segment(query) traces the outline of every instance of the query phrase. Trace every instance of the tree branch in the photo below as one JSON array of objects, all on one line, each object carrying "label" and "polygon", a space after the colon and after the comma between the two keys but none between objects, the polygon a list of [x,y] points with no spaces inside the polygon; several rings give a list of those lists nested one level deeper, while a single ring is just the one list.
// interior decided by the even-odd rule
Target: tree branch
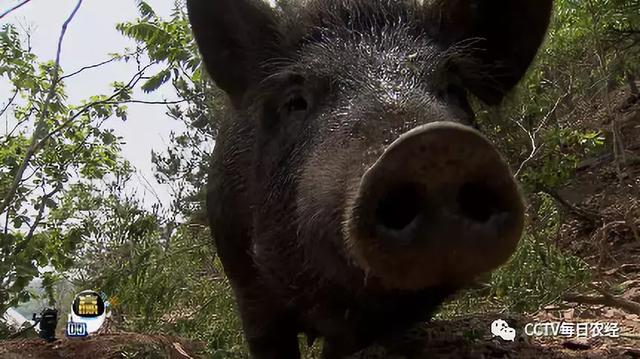
[{"label": "tree branch", "polygon": [[46,127],[46,121],[48,113],[48,108],[51,101],[55,95],[56,89],[60,81],[60,60],[62,45],[68,26],[77,13],[83,0],[79,0],[72,12],[64,23],[58,41],[56,59],[54,64],[52,81],[46,98],[42,106],[41,117],[37,124],[28,149],[22,162],[15,175],[11,185],[5,197],[0,204],[0,213],[3,213],[13,199],[18,188],[23,175],[31,160],[38,150],[39,138]]},{"label": "tree branch", "polygon": [[14,101],[18,94],[18,90],[16,88],[16,92],[15,90],[14,93],[10,98],[5,106],[0,111],[0,117],[4,115],[4,114],[8,109]]},{"label": "tree branch", "polygon": [[67,75],[62,76],[60,79],[61,81],[77,75],[83,72],[84,71],[102,66],[112,62],[118,60],[118,57],[114,57],[110,59],[103,61],[99,63],[83,67],[74,72]]},{"label": "tree branch", "polygon": [[22,120],[18,121],[12,129],[7,133],[6,134],[2,144],[4,145],[4,144],[8,143],[11,138],[16,130],[26,122],[29,120],[30,115],[28,116],[24,116],[26,117]]},{"label": "tree branch", "polygon": [[619,308],[624,310],[632,314],[640,315],[640,303],[635,302],[618,296],[615,296],[601,288],[594,285],[590,286],[602,295],[600,296],[594,296],[582,295],[570,293],[563,296],[564,301],[583,304],[602,305]]},{"label": "tree branch", "polygon": [[12,211],[7,210],[6,212],[4,228],[4,234],[7,235],[8,235],[8,227],[10,212]]},{"label": "tree branch", "polygon": [[133,100],[127,100],[112,102],[104,103],[107,104],[113,104],[111,105],[120,104],[138,104],[159,105],[172,105],[179,104],[187,102],[191,100],[191,99],[186,98],[188,99],[175,100],[167,101],[155,101]]},{"label": "tree branch", "polygon": [[542,186],[539,190],[544,193],[548,194],[550,196],[563,206],[567,208],[571,212],[591,222],[597,222],[603,219],[603,217],[601,214],[579,207],[568,202],[568,201],[561,197],[559,193],[551,189]]},{"label": "tree branch", "polygon": [[[61,131],[69,125],[81,115],[91,108],[95,106],[109,104],[120,104],[127,103],[127,101],[112,101],[120,95],[120,91],[117,91],[109,97],[107,99],[90,103],[86,105],[68,119],[53,130],[40,140],[33,148],[36,152],[43,148],[46,143],[46,141]],[[132,78],[125,86],[125,88],[133,88],[141,79],[143,74],[147,69],[156,63],[150,63],[144,67],[137,73]],[[0,206],[0,214],[2,208]]]},{"label": "tree branch", "polygon": [[[38,141],[34,134],[33,140],[25,155],[8,193],[4,200],[0,205],[0,213],[3,213],[11,202],[15,193],[21,182],[25,172],[33,156],[43,148],[48,140],[71,124],[80,116],[91,108],[95,106],[113,103],[113,100],[120,95],[120,91],[117,91],[105,100],[93,102],[84,106],[77,112]],[[137,73],[133,77],[125,86],[125,88],[133,88],[140,80],[144,72],[156,63],[150,63],[145,66]],[[35,140],[38,142],[33,142]]]},{"label": "tree branch", "polygon": [[30,226],[30,229],[25,239],[16,246],[13,252],[13,255],[16,255],[26,248],[32,239],[38,226],[43,218],[47,200],[48,200],[61,190],[62,190],[62,183],[60,183],[50,192],[44,194],[41,200],[38,212],[34,221],[33,225]]},{"label": "tree branch", "polygon": [[62,76],[60,79],[61,81],[70,78],[79,74],[87,70],[94,69],[118,60],[122,58],[123,57],[136,55],[139,51],[131,53],[128,53],[122,56],[115,56],[110,59],[103,61],[99,63],[87,66],[85,66],[67,75]]},{"label": "tree branch", "polygon": [[16,10],[30,2],[32,0],[24,0],[24,1],[7,10],[0,15],[0,19],[4,18],[6,16],[12,12]]}]

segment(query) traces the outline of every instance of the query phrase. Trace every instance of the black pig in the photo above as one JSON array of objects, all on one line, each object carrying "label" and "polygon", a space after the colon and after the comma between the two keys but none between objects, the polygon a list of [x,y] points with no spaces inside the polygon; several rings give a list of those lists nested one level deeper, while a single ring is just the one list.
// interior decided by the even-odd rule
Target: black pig
[{"label": "black pig", "polygon": [[209,183],[207,207],[217,249],[234,291],[252,358],[300,358],[297,334],[324,338],[323,358],[341,358],[387,336],[393,335],[428,317],[456,289],[505,262],[517,246],[523,227],[523,201],[509,168],[492,144],[477,130],[467,96],[471,94],[494,106],[524,75],[546,33],[553,0],[442,0],[438,1],[384,0],[314,0],[294,2],[277,11],[260,0],[187,0],[189,18],[207,70],[218,86],[228,94],[230,105],[217,139]]}]

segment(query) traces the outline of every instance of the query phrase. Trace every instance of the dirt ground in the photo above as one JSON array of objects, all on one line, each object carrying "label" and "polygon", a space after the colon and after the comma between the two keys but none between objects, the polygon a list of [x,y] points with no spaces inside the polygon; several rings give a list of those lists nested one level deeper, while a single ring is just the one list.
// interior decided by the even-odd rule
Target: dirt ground
[{"label": "dirt ground", "polygon": [[[432,322],[409,338],[388,346],[373,348],[353,357],[353,359],[376,359],[380,358],[399,359],[407,358],[416,359],[439,358],[447,359],[466,358],[538,358],[546,359],[559,358],[640,358],[640,323],[637,319],[631,320],[615,315],[610,318],[598,317],[597,321],[619,322],[621,330],[618,338],[602,337],[597,338],[539,337],[535,338],[525,335],[523,328],[527,323],[538,322],[561,322],[562,318],[551,313],[556,310],[548,310],[535,316],[507,317],[496,314]],[[516,331],[518,335],[513,342],[503,340],[492,335],[490,329],[490,324],[497,319],[506,320]],[[594,322],[595,318],[590,319],[580,318],[569,318],[565,316],[564,320],[568,322]]]},{"label": "dirt ground", "polygon": [[[447,359],[468,358],[539,358],[543,359],[562,358],[623,358],[627,359],[640,358],[640,322],[636,319],[628,320],[615,314],[606,320],[620,323],[621,330],[619,338],[573,339],[533,339],[523,334],[522,329],[526,323],[538,320],[560,319],[549,314],[546,318],[536,317],[505,318],[497,314],[480,317],[464,318],[430,323],[422,330],[417,330],[409,337],[390,344],[374,347],[352,357],[352,359],[396,359],[409,358],[416,359],[439,358]],[[95,336],[85,339],[62,339],[52,343],[47,343],[39,339],[28,339],[0,342],[0,359],[59,359],[66,358],[89,359],[121,359],[140,358],[154,359],[159,358],[186,359],[207,358],[203,353],[204,343],[194,343],[183,339],[157,335],[144,335],[132,333],[115,333]],[[492,321],[499,318],[506,320],[519,334],[513,343],[492,337],[489,326]]]},{"label": "dirt ground", "polygon": [[145,335],[133,333],[114,333],[75,339],[60,339],[52,343],[48,343],[40,339],[26,339],[0,342],[0,358],[5,359],[60,359],[65,358],[82,359],[149,358],[172,358],[179,359],[202,358],[201,354],[204,345],[173,337],[157,335]]},{"label": "dirt ground", "polygon": [[[611,143],[610,126],[615,119],[620,125],[619,131],[625,150],[626,163],[617,165],[612,151],[583,161],[570,184],[557,193],[566,210],[564,224],[556,239],[558,246],[585,259],[594,268],[595,276],[591,291],[564,298],[532,315],[506,319],[498,313],[430,323],[406,338],[381,347],[374,347],[352,358],[610,358],[640,358],[640,104],[640,98],[632,96],[623,90],[612,94],[612,104],[605,106],[601,104],[587,105],[582,114],[578,113],[571,120],[577,126],[603,131],[608,135],[607,142]],[[173,337],[127,333],[110,333],[83,339],[70,340],[64,339],[49,344],[37,339],[0,342],[0,358],[16,359],[21,358],[56,359],[61,358],[173,358],[184,359],[205,357],[200,354],[205,345]],[[620,328],[619,337],[574,338],[562,337],[529,337],[522,332],[526,324],[532,322],[603,322],[616,322]],[[489,324],[496,319],[506,320],[518,333],[513,342],[492,337]]]}]

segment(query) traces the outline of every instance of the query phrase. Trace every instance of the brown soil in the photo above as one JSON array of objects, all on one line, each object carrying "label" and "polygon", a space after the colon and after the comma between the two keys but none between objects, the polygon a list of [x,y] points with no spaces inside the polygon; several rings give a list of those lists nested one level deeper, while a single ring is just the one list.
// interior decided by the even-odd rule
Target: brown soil
[{"label": "brown soil", "polygon": [[81,339],[61,339],[51,343],[46,342],[40,339],[28,339],[0,342],[0,359],[57,359],[68,358],[81,359],[150,358],[166,358],[175,359],[204,358],[200,353],[204,345],[189,342],[183,339],[158,335],[145,335],[133,333],[119,333],[115,334],[104,334]]},{"label": "brown soil", "polygon": [[[447,359],[468,358],[545,358],[640,358],[640,338],[621,337],[624,335],[630,335],[634,329],[636,334],[640,333],[640,323],[637,322],[633,330],[617,319],[608,319],[608,321],[615,321],[625,328],[620,338],[602,338],[585,340],[552,338],[546,339],[533,339],[523,334],[523,328],[526,323],[542,319],[529,317],[507,318],[498,314],[434,322],[409,339],[395,343],[385,349],[378,347],[370,349],[352,359],[371,358],[385,358],[394,359],[409,358],[416,359],[439,358]],[[490,323],[496,319],[504,319],[519,333],[514,342],[507,342],[497,338],[493,338],[490,332]]]}]

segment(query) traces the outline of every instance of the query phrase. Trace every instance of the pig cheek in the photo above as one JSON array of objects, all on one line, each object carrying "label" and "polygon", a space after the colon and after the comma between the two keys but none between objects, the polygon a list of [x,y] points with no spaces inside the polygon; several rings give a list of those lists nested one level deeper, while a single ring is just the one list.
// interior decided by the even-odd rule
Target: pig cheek
[{"label": "pig cheek", "polygon": [[[318,257],[318,247],[337,247],[342,256],[346,255],[343,225],[343,220],[348,207],[346,207],[349,198],[356,195],[348,193],[351,188],[357,188],[359,178],[365,170],[359,170],[355,160],[360,149],[355,145],[338,146],[333,143],[328,143],[313,150],[299,173],[299,180],[297,201],[298,237],[306,251],[312,251],[311,256]],[[316,248],[315,254],[311,248]],[[327,240],[331,243],[322,243]]]}]

